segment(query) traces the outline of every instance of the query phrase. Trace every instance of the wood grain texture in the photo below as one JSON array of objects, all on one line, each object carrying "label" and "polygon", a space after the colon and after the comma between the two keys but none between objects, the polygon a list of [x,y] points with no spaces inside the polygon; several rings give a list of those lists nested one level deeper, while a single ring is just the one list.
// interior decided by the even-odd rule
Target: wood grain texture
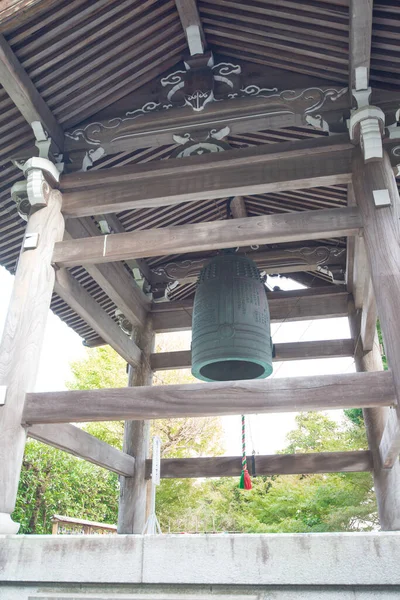
[{"label": "wood grain texture", "polygon": [[[89,274],[97,283],[134,326],[143,326],[148,311],[150,307],[150,301],[135,282],[132,276],[130,276],[124,266],[118,263],[111,263],[107,265],[83,265]],[[88,218],[83,219],[71,219],[66,222],[66,229],[69,235],[75,239],[97,236],[102,237],[94,223]]]},{"label": "wood grain texture", "polygon": [[[270,129],[279,129],[303,124],[303,109],[293,107],[291,111],[277,111],[273,104],[274,100],[258,97],[244,97],[220,101],[207,104],[207,110],[195,112],[189,107],[173,107],[168,110],[145,114],[138,119],[123,121],[118,129],[119,134],[115,136],[115,130],[104,129],[99,145],[109,154],[151,147],[157,147],[174,143],[172,134],[183,134],[189,131],[194,135],[214,128],[218,130],[229,125],[231,135],[248,134]],[[323,115],[332,110],[345,111],[350,109],[350,100],[347,94],[343,94],[333,102],[325,102],[318,112]],[[88,150],[93,147],[86,141],[84,136],[66,137],[66,149],[70,155],[81,150]],[[380,90],[373,90],[372,100],[375,106],[391,102],[398,103],[399,93]],[[108,121],[103,114],[92,114],[91,118],[72,129],[71,134],[78,128],[84,128],[94,122],[99,122],[106,126]],[[303,81],[294,85],[293,96],[301,97],[306,89],[315,82]],[[267,87],[270,83],[270,77],[262,71],[257,79],[259,87]],[[148,102],[154,101],[154,92],[138,98],[137,108]],[[253,64],[249,75],[244,77],[243,86],[255,83]],[[120,109],[116,106],[113,116],[122,118],[126,116],[126,106]],[[340,88],[337,84],[327,82],[327,86],[321,86],[321,90]],[[306,88],[300,89],[300,85],[309,82]],[[135,104],[134,99],[133,104],[128,106],[130,111]]]},{"label": "wood grain texture", "polygon": [[131,388],[52,392],[31,394],[27,395],[23,420],[26,424],[131,419],[136,420],[181,417],[194,417],[298,411],[339,409],[355,407],[392,406],[395,397],[391,372],[377,373],[362,373],[245,381],[138,387]]},{"label": "wood grain texture", "polygon": [[63,151],[64,141],[64,134],[46,103],[40,95],[8,44],[4,37],[0,33],[0,83],[12,100],[28,123],[30,124],[34,121],[40,121],[60,151]]},{"label": "wood grain texture", "polygon": [[372,350],[376,333],[377,311],[374,293],[371,279],[369,275],[365,283],[364,292],[364,299],[361,318],[361,328],[360,333],[364,351],[369,352]]},{"label": "wood grain texture", "polygon": [[21,424],[21,420],[26,393],[34,389],[44,335],[54,284],[54,270],[51,263],[54,242],[62,239],[64,228],[64,221],[61,214],[62,197],[58,191],[53,191],[50,195],[48,206],[32,214],[27,222],[26,233],[39,233],[39,240],[37,248],[21,252],[16,273],[9,307],[5,322],[0,351],[0,385],[7,386],[5,405],[0,410],[0,512],[12,513],[14,509],[25,443],[26,433]]},{"label": "wood grain texture", "polygon": [[[364,227],[364,237],[379,319],[383,336],[388,365],[392,372],[396,390],[397,406],[397,417],[400,418],[400,409],[398,403],[400,399],[400,323],[398,313],[398,305],[400,294],[400,201],[396,180],[386,151],[382,160],[365,165],[360,151],[356,150],[353,162],[353,184],[356,200],[363,217]],[[374,203],[373,190],[388,189],[391,201],[391,205],[387,207],[376,208]],[[392,438],[393,449],[386,448],[384,453],[393,455],[400,451],[400,434]]]},{"label": "wood grain texture", "polygon": [[52,424],[50,425],[36,425],[29,428],[28,432],[28,436],[49,445],[81,458],[115,473],[126,476],[132,477],[135,470],[135,459],[84,431],[78,427],[70,424]]},{"label": "wood grain texture", "polygon": [[[327,318],[345,317],[348,313],[348,293],[338,286],[334,288],[329,287],[321,288],[314,288],[285,292],[272,292],[267,295],[270,312],[271,322],[283,321],[288,322],[301,320]],[[161,333],[192,329],[193,300],[183,300],[178,302],[160,303],[153,303],[151,311],[154,329],[157,333]]]},{"label": "wood grain texture", "polygon": [[[146,510],[148,486],[145,477],[145,462],[149,455],[150,435],[150,420],[126,420],[124,428],[124,439],[123,448],[125,453],[135,458],[135,472],[133,477],[125,477],[120,479],[120,493],[118,515],[118,534],[142,534],[146,521]],[[128,379],[128,388],[135,388],[139,386],[152,386],[152,371],[150,363],[150,356],[154,349],[155,338],[152,328],[151,317],[148,317],[144,327],[140,329],[136,329],[134,334],[135,342],[140,345],[142,352],[140,364],[135,368],[129,366]]]},{"label": "wood grain texture", "polygon": [[137,346],[119,327],[96,301],[72,275],[66,270],[57,270],[54,291],[78,314],[97,332],[102,339],[116,350],[129,364],[136,365],[140,363],[141,351]]},{"label": "wood grain texture", "polygon": [[355,70],[359,67],[366,67],[369,79],[369,75],[371,52],[371,45],[373,10],[373,0],[350,0],[349,11],[349,86],[350,90],[355,87]]},{"label": "wood grain texture", "polygon": [[[372,456],[369,451],[352,451],[348,452],[329,452],[302,454],[265,455],[255,455],[255,461],[256,475],[331,473],[329,472],[355,472],[372,471],[373,467]],[[240,456],[225,456],[221,457],[203,457],[176,459],[161,459],[161,478],[235,477],[240,475],[242,467]],[[146,476],[150,479],[151,471],[151,463],[149,459],[146,463]],[[253,456],[248,456],[247,461],[250,474],[253,475],[252,468]]]},{"label": "wood grain texture", "polygon": [[[330,141],[330,138],[259,146],[234,150],[207,155],[176,159],[138,166],[122,167],[64,175],[60,185],[64,194],[63,213],[69,217],[77,217],[111,213],[153,206],[161,206],[193,201],[223,198],[227,196],[245,195],[350,183],[351,177],[351,144],[340,136],[340,140]],[[279,146],[273,152],[272,146]]]},{"label": "wood grain texture", "polygon": [[[384,432],[388,432],[387,426],[397,428],[398,420],[395,408],[381,407],[363,408],[364,418],[369,446],[373,459],[374,490],[376,495],[380,525],[383,530],[400,530],[400,461],[395,461],[391,469],[384,469],[384,454],[381,443],[385,444],[384,437]],[[355,361],[357,372],[369,372],[376,374],[383,371],[383,366],[378,337],[376,332],[372,351],[365,353],[360,340],[356,346]],[[349,306],[349,322],[352,335],[358,337],[360,333],[361,316],[360,311],[356,311],[354,302],[350,301]],[[389,448],[394,437],[390,436]]]},{"label": "wood grain texture", "polygon": [[[338,340],[310,341],[305,342],[283,343],[274,344],[275,354],[273,361],[307,360],[311,359],[353,356],[354,352],[354,341],[351,339],[340,339]],[[164,352],[159,352],[151,355],[151,365],[153,370],[164,370],[183,369],[191,367],[191,350],[182,350],[184,351]]]},{"label": "wood grain texture", "polygon": [[257,244],[266,244],[290,242],[353,235],[357,234],[363,226],[358,208],[338,208],[332,209],[277,214],[241,219],[235,219],[192,224],[151,230],[147,230],[60,242],[56,245],[53,260],[59,267],[68,267],[118,261],[136,258],[196,252]]}]

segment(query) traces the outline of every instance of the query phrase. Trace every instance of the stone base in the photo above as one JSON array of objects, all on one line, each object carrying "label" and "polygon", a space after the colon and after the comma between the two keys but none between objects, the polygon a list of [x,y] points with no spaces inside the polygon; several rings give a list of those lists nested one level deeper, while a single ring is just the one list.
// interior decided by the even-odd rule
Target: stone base
[{"label": "stone base", "polygon": [[354,600],[393,599],[400,597],[400,532],[395,532],[372,533],[244,535],[76,536],[0,536],[0,600],[181,600],[230,600],[266,600]]}]

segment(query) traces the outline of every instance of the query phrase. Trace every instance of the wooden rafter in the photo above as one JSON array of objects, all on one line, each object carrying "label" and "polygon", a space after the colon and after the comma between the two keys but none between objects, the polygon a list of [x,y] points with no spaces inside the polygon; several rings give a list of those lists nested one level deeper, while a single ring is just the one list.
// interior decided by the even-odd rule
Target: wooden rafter
[{"label": "wooden rafter", "polygon": [[189,50],[191,55],[200,54],[204,52],[205,38],[198,10],[196,0],[175,0],[175,4],[177,8],[182,25],[188,42]]},{"label": "wooden rafter", "polygon": [[108,470],[127,477],[132,477],[134,473],[135,461],[133,457],[126,454],[93,436],[79,428],[70,424],[61,424],[55,425],[51,424],[49,425],[36,425],[29,428],[28,433],[30,437],[49,445],[84,459]]},{"label": "wooden rafter", "polygon": [[96,264],[138,258],[174,254],[189,253],[255,244],[267,244],[309,240],[358,234],[362,227],[362,221],[357,208],[332,209],[276,214],[266,216],[199,223],[159,229],[135,231],[134,232],[60,242],[55,245],[53,259],[58,266],[69,267],[85,264]]},{"label": "wooden rafter", "polygon": [[[348,452],[327,452],[303,454],[261,455],[254,456],[254,462],[256,470],[255,475],[298,474],[304,474],[338,472],[358,472],[371,471],[373,467],[372,457],[370,451],[352,451]],[[240,476],[242,465],[240,456],[227,456],[222,457],[206,457],[175,459],[161,459],[160,478],[188,478],[211,477],[229,477]],[[151,460],[146,460],[146,475],[149,479],[151,475]],[[251,475],[252,473],[253,456],[247,456],[247,463]]]},{"label": "wooden rafter", "polygon": [[54,117],[48,106],[40,95],[26,72],[21,65],[5,39],[1,34],[0,36],[0,83],[6,91],[23,116],[29,124],[35,121],[41,122],[43,126],[59,150],[62,151],[64,146],[64,134],[62,129]]},{"label": "wooden rafter", "polygon": [[377,406],[390,406],[396,401],[392,373],[388,371],[377,373],[350,373],[346,374],[245,381],[154,386],[108,389],[52,392],[27,394],[23,419],[25,424],[77,422],[129,419],[134,420],[186,417],[220,416],[225,415],[338,409]]},{"label": "wooden rafter", "polygon": [[96,301],[79,283],[76,279],[65,270],[57,270],[54,291],[78,314],[109,344],[130,364],[136,366],[140,365],[141,351],[136,345],[107,314]]},{"label": "wooden rafter", "polygon": [[[108,265],[83,265],[89,274],[122,312],[131,323],[136,326],[141,326],[144,324],[150,301],[140,289],[123,265],[119,263],[111,263]],[[84,238],[92,236],[101,236],[101,235],[94,223],[88,219],[71,219],[66,221],[66,230],[70,236],[74,239]]]},{"label": "wooden rafter", "polygon": [[[354,342],[351,338],[338,340],[310,341],[305,342],[285,343],[279,343],[274,345],[274,361],[288,361],[353,356],[354,352]],[[190,350],[166,352],[153,353],[150,360],[153,371],[160,370],[181,369],[190,368],[192,363]]]}]

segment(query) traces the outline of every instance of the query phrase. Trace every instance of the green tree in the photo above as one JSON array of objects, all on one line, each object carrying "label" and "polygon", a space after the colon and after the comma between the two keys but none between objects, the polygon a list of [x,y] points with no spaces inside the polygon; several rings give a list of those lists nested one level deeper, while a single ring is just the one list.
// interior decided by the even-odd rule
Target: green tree
[{"label": "green tree", "polygon": [[[245,492],[237,489],[237,479],[216,480],[208,483],[209,487],[202,501],[202,509],[206,515],[212,512],[217,515],[219,528],[229,531],[283,533],[369,530],[377,525],[377,518],[371,473],[333,473],[327,474],[278,476],[252,478],[253,489]],[[362,449],[366,447],[365,431],[362,423],[355,423],[347,419],[339,424],[320,413],[300,413],[296,419],[297,426],[288,436],[288,443],[283,453],[300,453]]]},{"label": "green tree", "polygon": [[[30,439],[26,446],[19,488],[17,504],[14,518],[21,523],[21,533],[51,533],[51,517],[54,513],[102,522],[115,523],[117,518],[119,487],[118,476],[91,464]],[[153,420],[152,434],[162,437],[162,457],[184,457],[221,454],[223,450],[221,443],[222,433],[220,420],[216,418]],[[71,364],[73,379],[66,384],[69,389],[92,389],[125,386],[127,381],[126,364],[109,346],[88,350],[86,358]],[[182,518],[195,507],[201,494],[200,486],[191,479],[177,480],[163,480],[157,492],[157,510],[162,527],[167,528],[171,520]],[[100,439],[118,448],[122,448],[123,434],[123,422],[100,422],[85,424],[84,429]],[[170,370],[165,375],[169,382],[179,380],[179,374]],[[185,380],[191,379],[186,373]]]}]

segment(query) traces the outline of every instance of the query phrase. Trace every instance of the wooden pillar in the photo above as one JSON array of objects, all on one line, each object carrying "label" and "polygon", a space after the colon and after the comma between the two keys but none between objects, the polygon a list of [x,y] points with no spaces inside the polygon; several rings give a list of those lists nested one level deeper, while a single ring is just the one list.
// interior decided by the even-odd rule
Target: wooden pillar
[{"label": "wooden pillar", "polygon": [[62,197],[59,191],[55,190],[50,192],[47,205],[32,214],[29,218],[23,245],[19,259],[9,309],[6,319],[0,351],[0,384],[5,390],[5,404],[0,407],[0,533],[17,533],[19,525],[12,521],[10,515],[14,510],[26,438],[26,431],[21,425],[21,418],[24,406],[26,392],[34,391],[44,333],[54,285],[54,270],[51,264],[54,243],[63,239],[64,222],[61,212]]},{"label": "wooden pillar", "polygon": [[[400,530],[400,462],[396,462],[392,469],[383,469],[379,447],[386,424],[393,415],[394,409],[387,407],[363,408],[364,419],[369,447],[372,453],[374,468],[373,472],[374,486],[377,502],[380,525],[382,530]],[[377,332],[375,334],[372,350],[364,353],[360,335],[361,311],[356,311],[354,302],[349,302],[349,320],[352,337],[356,340],[355,364],[357,372],[376,371],[383,370],[382,357]]]},{"label": "wooden pillar", "polygon": [[[147,490],[148,484],[145,478],[145,461],[148,457],[150,438],[150,421],[125,421],[123,449],[125,453],[135,457],[135,471],[133,477],[120,477],[120,494],[118,520],[118,534],[142,534],[146,521]],[[150,356],[154,349],[154,333],[152,327],[151,317],[147,317],[145,327],[141,330],[136,330],[134,335],[135,341],[142,351],[141,366],[134,368],[129,365],[128,378],[128,386],[142,386],[151,385],[153,375],[150,364]]]}]

